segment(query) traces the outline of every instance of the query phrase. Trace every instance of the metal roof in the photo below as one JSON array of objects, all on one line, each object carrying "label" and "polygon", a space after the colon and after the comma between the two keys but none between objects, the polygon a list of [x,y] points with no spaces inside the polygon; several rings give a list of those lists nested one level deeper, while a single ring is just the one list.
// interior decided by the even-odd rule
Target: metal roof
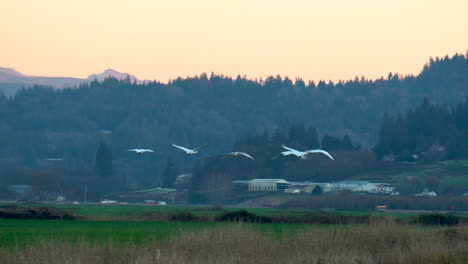
[{"label": "metal roof", "polygon": [[279,183],[285,183],[289,184],[289,182],[283,179],[253,179],[248,183],[272,183],[270,182]]}]

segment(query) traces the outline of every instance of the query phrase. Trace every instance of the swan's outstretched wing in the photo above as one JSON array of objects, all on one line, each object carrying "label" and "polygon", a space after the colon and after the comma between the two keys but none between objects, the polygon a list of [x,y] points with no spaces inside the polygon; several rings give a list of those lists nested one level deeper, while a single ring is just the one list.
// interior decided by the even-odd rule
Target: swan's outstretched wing
[{"label": "swan's outstretched wing", "polygon": [[254,158],[250,155],[244,152],[238,152],[239,154],[244,156],[250,159],[254,160]]},{"label": "swan's outstretched wing", "polygon": [[235,156],[242,155],[250,159],[255,160],[252,156],[244,152],[231,152],[225,155],[228,156]]},{"label": "swan's outstretched wing", "polygon": [[207,144],[200,146],[194,149],[193,150],[193,151],[197,151],[207,146]]},{"label": "swan's outstretched wing", "polygon": [[136,152],[137,152],[137,153],[142,151],[142,149],[130,149],[127,151]]},{"label": "swan's outstretched wing", "polygon": [[149,149],[130,149],[127,151],[130,151],[138,153],[150,152],[154,152],[153,150]]},{"label": "swan's outstretched wing", "polygon": [[235,156],[240,155],[240,152],[229,152],[231,153],[227,153],[226,156]]},{"label": "swan's outstretched wing", "polygon": [[181,146],[175,145],[177,144],[172,144],[173,146],[182,150],[186,152],[187,153],[191,152],[192,150],[189,149]]},{"label": "swan's outstretched wing", "polygon": [[316,153],[320,153],[323,154],[327,156],[331,159],[334,160],[334,158],[326,151],[320,149],[316,149],[314,150],[310,150],[306,152],[311,153],[318,154]]},{"label": "swan's outstretched wing", "polygon": [[300,152],[300,151],[290,148],[286,146],[282,145],[283,148],[290,151],[296,152]]}]

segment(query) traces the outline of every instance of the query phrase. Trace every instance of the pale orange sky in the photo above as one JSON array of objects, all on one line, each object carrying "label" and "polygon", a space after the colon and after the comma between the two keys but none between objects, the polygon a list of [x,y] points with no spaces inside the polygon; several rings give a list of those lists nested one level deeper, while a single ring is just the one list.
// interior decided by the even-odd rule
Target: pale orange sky
[{"label": "pale orange sky", "polygon": [[142,79],[166,81],[170,78],[183,77],[212,72],[233,76],[239,74],[254,78],[280,74],[291,78],[300,77],[306,80],[328,80],[349,79],[364,75],[370,78],[385,76],[390,72],[405,74],[417,74],[429,57],[452,55],[457,52],[465,54],[468,49],[468,0],[394,0],[390,1],[370,0],[280,0],[238,0],[234,1],[212,0],[129,0],[0,0],[0,67],[12,67],[25,74],[44,76],[63,76],[84,78],[93,73],[98,73],[108,68],[133,74]]}]

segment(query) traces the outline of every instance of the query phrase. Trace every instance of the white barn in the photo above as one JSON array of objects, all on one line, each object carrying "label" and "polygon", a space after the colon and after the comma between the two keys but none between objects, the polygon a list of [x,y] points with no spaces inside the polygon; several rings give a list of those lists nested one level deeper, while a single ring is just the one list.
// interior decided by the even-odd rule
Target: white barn
[{"label": "white barn", "polygon": [[394,192],[395,189],[396,188],[387,183],[369,183],[371,182],[364,184],[355,189],[354,191],[363,192],[373,193],[378,194],[390,194]]},{"label": "white barn", "polygon": [[287,181],[283,179],[253,179],[248,182],[248,190],[251,191],[276,191],[280,189],[284,189],[291,184]]}]

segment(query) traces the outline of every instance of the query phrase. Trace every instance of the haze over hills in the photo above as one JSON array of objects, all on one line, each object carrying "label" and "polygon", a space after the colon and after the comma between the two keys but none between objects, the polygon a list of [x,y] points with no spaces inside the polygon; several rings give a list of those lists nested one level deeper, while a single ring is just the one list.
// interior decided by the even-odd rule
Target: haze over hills
[{"label": "haze over hills", "polygon": [[68,77],[54,77],[32,76],[23,74],[12,68],[8,68],[0,67],[0,89],[5,95],[10,96],[14,95],[19,89],[32,87],[34,85],[50,86],[56,89],[61,89],[71,87],[76,87],[83,83],[87,83],[95,80],[102,81],[107,78],[112,77],[119,80],[124,80],[128,77],[131,82],[142,83],[149,81],[141,81],[133,75],[121,72],[111,69],[107,69],[103,72],[98,74],[91,74],[88,78],[84,79]]}]

